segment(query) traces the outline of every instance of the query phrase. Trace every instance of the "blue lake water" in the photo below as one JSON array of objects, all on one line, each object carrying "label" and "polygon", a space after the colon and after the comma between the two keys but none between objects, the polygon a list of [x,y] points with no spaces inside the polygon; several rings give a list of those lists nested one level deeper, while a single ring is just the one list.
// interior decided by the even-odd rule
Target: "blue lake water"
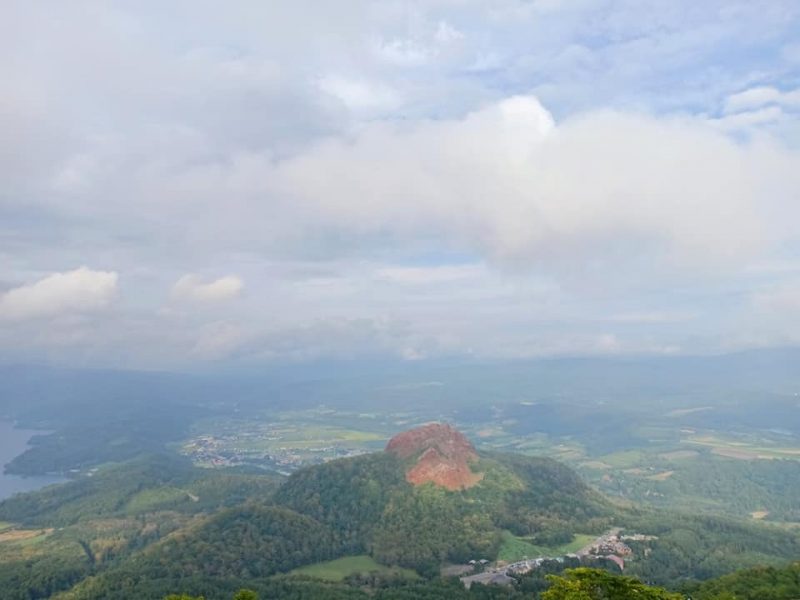
[{"label": "blue lake water", "polygon": [[3,473],[3,466],[28,448],[28,442],[32,436],[42,432],[34,430],[15,429],[12,422],[0,421],[0,500],[11,496],[16,493],[35,490],[50,484],[66,481],[64,477],[54,476],[43,476],[25,477]]}]

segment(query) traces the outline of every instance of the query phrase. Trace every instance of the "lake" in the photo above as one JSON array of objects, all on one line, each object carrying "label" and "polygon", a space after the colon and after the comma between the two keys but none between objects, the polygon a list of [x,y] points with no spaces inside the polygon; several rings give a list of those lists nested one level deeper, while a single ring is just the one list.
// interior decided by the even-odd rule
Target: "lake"
[{"label": "lake", "polygon": [[6,474],[1,471],[3,466],[28,448],[28,441],[35,435],[43,432],[35,430],[15,429],[12,422],[0,421],[0,500],[11,496],[16,493],[35,490],[50,484],[66,481],[64,477],[54,476],[42,476],[26,477]]}]

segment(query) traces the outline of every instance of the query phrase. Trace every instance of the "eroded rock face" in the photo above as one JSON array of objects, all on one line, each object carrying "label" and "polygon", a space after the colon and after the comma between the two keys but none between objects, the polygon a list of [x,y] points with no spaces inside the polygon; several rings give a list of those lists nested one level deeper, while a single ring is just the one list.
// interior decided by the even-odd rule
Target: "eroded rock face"
[{"label": "eroded rock face", "polygon": [[417,457],[415,463],[406,471],[406,480],[415,485],[431,482],[449,490],[459,490],[471,487],[479,482],[483,477],[483,473],[474,473],[470,465],[478,460],[478,456],[473,446],[465,436],[450,425],[434,423],[403,432],[393,437],[387,444],[386,451],[391,452],[403,459]]}]

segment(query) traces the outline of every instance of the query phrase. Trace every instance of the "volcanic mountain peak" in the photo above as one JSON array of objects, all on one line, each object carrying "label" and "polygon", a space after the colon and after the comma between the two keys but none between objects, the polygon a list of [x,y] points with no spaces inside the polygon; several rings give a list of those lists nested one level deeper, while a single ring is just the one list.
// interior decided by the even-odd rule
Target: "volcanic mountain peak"
[{"label": "volcanic mountain peak", "polygon": [[386,451],[394,454],[403,459],[416,458],[416,462],[406,473],[406,480],[414,485],[430,482],[450,490],[466,489],[476,484],[483,478],[483,473],[473,473],[469,465],[478,459],[477,453],[472,445],[464,435],[448,424],[433,423],[397,434],[387,444]]}]

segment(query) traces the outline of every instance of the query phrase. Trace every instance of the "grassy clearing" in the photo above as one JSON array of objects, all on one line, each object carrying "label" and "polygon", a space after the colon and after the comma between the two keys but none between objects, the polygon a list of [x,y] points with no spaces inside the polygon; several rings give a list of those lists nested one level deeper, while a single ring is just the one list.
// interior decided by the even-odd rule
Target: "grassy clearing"
[{"label": "grassy clearing", "polygon": [[49,529],[37,531],[35,535],[24,539],[17,542],[17,545],[23,547],[32,546],[38,544],[42,542],[49,537],[51,533],[53,533],[54,529],[50,528]]},{"label": "grassy clearing", "polygon": [[655,474],[647,477],[648,480],[657,481],[665,481],[673,475],[675,471],[673,470],[670,470]]},{"label": "grassy clearing", "polygon": [[13,527],[13,524],[9,522],[1,521],[0,522],[0,532],[2,532]]},{"label": "grassy clearing", "polygon": [[144,490],[134,495],[129,501],[126,507],[126,513],[133,514],[150,511],[161,507],[185,500],[189,498],[187,491],[178,488],[167,486],[158,488]]},{"label": "grassy clearing", "polygon": [[675,460],[681,460],[697,458],[700,454],[696,451],[692,450],[677,450],[673,451],[660,454],[660,457],[666,460],[674,461]]},{"label": "grassy clearing", "polygon": [[566,553],[573,553],[579,550],[594,540],[598,536],[590,534],[575,534],[573,541],[560,547],[561,550]]},{"label": "grassy clearing", "polygon": [[530,542],[523,538],[520,538],[507,531],[503,533],[503,539],[500,550],[498,554],[498,560],[511,562],[525,558],[548,557],[556,557],[573,553],[586,545],[597,537],[595,535],[583,534],[575,534],[573,540],[569,543],[558,546],[550,547],[537,545]]},{"label": "grassy clearing", "polygon": [[387,567],[376,562],[372,557],[365,555],[343,557],[330,561],[309,565],[293,570],[291,574],[303,575],[334,582],[342,581],[347,576],[359,573],[379,572],[385,574],[392,574],[405,576],[409,578],[417,578],[418,576],[413,570],[396,567]]},{"label": "grassy clearing", "polygon": [[51,528],[47,529],[37,529],[33,530],[21,529],[9,529],[1,533],[0,534],[0,543],[17,543],[26,544],[40,541],[55,530]]}]

